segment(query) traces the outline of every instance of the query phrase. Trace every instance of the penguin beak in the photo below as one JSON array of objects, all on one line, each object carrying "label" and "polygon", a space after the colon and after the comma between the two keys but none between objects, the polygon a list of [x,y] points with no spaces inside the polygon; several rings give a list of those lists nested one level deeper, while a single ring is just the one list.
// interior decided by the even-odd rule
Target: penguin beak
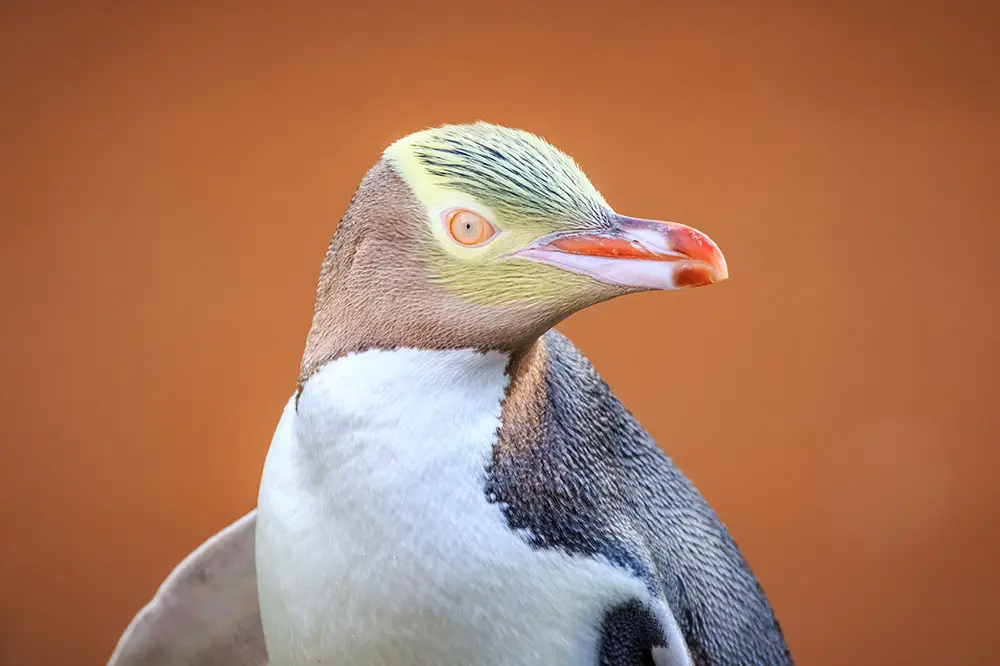
[{"label": "penguin beak", "polygon": [[704,233],[682,224],[627,217],[615,214],[611,229],[601,233],[558,233],[541,238],[514,255],[547,264],[572,272],[583,274],[605,283],[641,289],[676,289],[708,285],[728,279],[728,269],[724,256],[716,244]]}]

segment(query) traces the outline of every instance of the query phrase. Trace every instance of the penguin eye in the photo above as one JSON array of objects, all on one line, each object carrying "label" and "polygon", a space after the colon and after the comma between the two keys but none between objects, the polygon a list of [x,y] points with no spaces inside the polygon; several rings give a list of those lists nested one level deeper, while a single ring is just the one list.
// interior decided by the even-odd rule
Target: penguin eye
[{"label": "penguin eye", "polygon": [[486,242],[495,235],[496,229],[485,219],[481,215],[466,209],[455,209],[445,213],[445,226],[453,240],[462,245],[468,247],[480,245]]}]

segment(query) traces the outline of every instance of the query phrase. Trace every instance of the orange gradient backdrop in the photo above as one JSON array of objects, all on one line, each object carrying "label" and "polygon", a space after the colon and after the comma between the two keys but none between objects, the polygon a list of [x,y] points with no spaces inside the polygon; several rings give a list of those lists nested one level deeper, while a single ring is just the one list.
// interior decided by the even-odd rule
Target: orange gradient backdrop
[{"label": "orange gradient backdrop", "polygon": [[997,533],[999,416],[997,391],[998,323],[998,13],[988,2],[538,3],[34,3],[0,10],[0,327],[3,457],[0,473],[0,664],[104,664],[123,628],[174,565],[205,538],[252,507],[268,439],[294,384],[322,253],[359,179],[392,139],[429,125],[482,118],[539,132],[576,157],[612,205],[625,214],[682,221],[709,233],[727,253],[732,279],[714,288],[630,297],[580,313],[561,326],[721,514],[759,575],[801,665],[989,664],[1000,657],[1000,537]]}]

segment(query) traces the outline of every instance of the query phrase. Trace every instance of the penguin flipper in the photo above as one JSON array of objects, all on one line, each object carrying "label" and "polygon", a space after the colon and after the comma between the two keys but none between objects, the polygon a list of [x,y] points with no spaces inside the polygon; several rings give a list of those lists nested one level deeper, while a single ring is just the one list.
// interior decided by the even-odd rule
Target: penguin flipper
[{"label": "penguin flipper", "polygon": [[133,619],[119,640],[107,666],[190,666],[208,664],[223,666],[264,666],[268,663],[258,603],[254,547],[256,508],[211,537],[181,562],[165,580],[153,598]]}]

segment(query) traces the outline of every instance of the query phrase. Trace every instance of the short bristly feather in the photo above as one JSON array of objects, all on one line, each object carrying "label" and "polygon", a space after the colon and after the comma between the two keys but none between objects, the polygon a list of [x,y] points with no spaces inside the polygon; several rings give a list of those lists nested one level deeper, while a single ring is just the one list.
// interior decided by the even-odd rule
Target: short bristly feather
[{"label": "short bristly feather", "polygon": [[532,225],[556,223],[554,230],[567,223],[591,225],[597,230],[606,224],[607,203],[573,159],[538,136],[527,132],[481,122],[465,127],[448,126],[429,130],[413,135],[395,147],[406,146],[430,175],[443,185],[469,194],[490,207],[508,222]]}]

